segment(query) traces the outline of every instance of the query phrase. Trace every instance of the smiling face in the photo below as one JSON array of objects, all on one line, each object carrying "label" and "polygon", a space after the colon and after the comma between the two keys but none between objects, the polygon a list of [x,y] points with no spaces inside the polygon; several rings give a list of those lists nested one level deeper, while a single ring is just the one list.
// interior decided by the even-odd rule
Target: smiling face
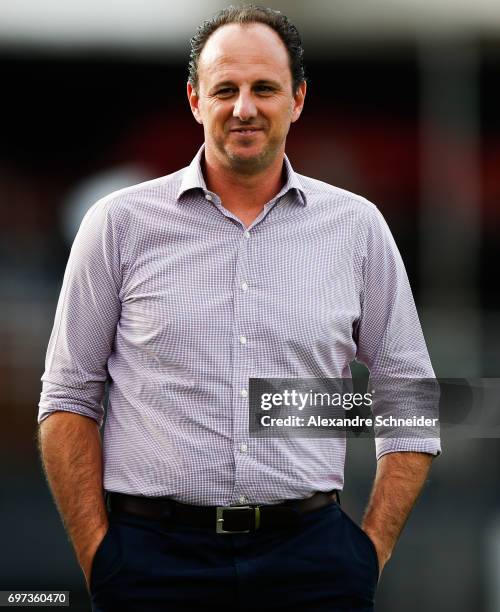
[{"label": "smiling face", "polygon": [[241,24],[230,24],[220,27],[210,36],[199,58],[197,92],[188,82],[188,97],[192,111],[198,122],[203,124],[205,136],[205,157],[211,162],[240,173],[251,174],[261,172],[283,155],[286,137],[291,123],[297,120],[302,110],[306,88],[304,81],[295,94],[292,90],[292,79],[286,47],[276,32],[264,23]]}]

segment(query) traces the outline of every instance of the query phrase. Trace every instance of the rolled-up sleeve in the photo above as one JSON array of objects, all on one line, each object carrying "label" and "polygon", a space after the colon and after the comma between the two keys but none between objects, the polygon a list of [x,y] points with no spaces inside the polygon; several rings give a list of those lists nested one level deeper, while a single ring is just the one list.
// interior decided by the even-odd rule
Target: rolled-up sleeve
[{"label": "rolled-up sleeve", "polygon": [[[370,379],[377,387],[377,381],[384,381],[384,401],[374,393],[374,416],[389,416],[406,418],[418,412],[418,408],[424,407],[424,412],[437,416],[437,404],[436,393],[428,391],[429,386],[424,383],[435,377],[422,331],[405,268],[396,244],[384,219],[376,207],[367,205],[358,236],[358,251],[361,255],[360,266],[362,276],[361,313],[357,330],[357,360],[365,364],[370,371]],[[398,429],[375,425],[375,441],[377,460],[386,453],[402,451],[426,452],[436,455],[440,453],[439,427],[428,429],[429,438],[424,429],[416,431],[415,435],[398,435]],[[403,433],[409,430],[399,429]],[[423,381],[421,385],[416,381]]]},{"label": "rolled-up sleeve", "polygon": [[93,205],[85,215],[71,249],[57,306],[54,323],[47,350],[38,417],[39,423],[52,413],[58,411],[69,411],[93,418],[101,425],[104,414],[102,402],[107,375],[107,363],[113,344],[121,309],[120,295],[121,267],[118,233],[112,220],[112,200],[104,199]]}]

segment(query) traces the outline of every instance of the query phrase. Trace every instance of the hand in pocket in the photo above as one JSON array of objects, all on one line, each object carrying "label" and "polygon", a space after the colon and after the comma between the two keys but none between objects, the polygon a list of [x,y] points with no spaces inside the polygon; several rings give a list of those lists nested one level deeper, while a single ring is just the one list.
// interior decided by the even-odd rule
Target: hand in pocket
[{"label": "hand in pocket", "polygon": [[101,546],[109,531],[109,524],[105,527],[100,529],[94,533],[92,539],[86,548],[85,552],[79,556],[80,565],[84,574],[87,588],[90,592],[90,585],[92,569],[97,552]]}]

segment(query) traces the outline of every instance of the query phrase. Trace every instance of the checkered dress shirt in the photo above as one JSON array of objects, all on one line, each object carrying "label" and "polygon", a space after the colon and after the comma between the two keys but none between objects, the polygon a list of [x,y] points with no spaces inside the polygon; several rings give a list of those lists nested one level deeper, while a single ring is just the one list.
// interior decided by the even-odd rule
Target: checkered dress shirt
[{"label": "checkered dress shirt", "polygon": [[[343,487],[345,438],[250,438],[248,424],[248,386],[250,377],[307,378],[349,378],[352,359],[365,363],[373,376],[434,377],[402,260],[388,228],[377,208],[365,198],[294,172],[285,156],[286,183],[247,229],[223,204],[216,194],[207,190],[200,164],[203,146],[189,166],[175,173],[113,193],[92,206],[82,222],[69,257],[48,348],[38,418],[39,423],[54,411],[71,411],[103,423],[105,381],[109,381],[109,399],[104,430],[104,485],[107,490],[139,495],[168,496],[181,502],[201,505],[270,504]],[[377,437],[376,455],[405,450],[440,453],[439,440]]]}]

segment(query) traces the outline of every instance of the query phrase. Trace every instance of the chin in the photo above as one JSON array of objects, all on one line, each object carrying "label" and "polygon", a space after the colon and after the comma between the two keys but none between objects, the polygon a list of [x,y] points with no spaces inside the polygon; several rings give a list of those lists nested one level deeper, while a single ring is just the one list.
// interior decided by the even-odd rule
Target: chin
[{"label": "chin", "polygon": [[231,149],[226,150],[226,155],[230,161],[238,163],[259,164],[263,161],[269,157],[269,151],[261,149],[249,148],[239,148],[235,149],[231,148]]},{"label": "chin", "polygon": [[248,158],[256,158],[260,157],[264,155],[266,151],[262,147],[248,146],[243,146],[239,147],[230,147],[226,149],[226,151],[229,157]]},{"label": "chin", "polygon": [[229,162],[231,167],[239,172],[251,174],[258,172],[264,169],[269,165],[269,161],[266,156],[260,155],[248,156],[250,155],[231,155],[229,158]]}]

